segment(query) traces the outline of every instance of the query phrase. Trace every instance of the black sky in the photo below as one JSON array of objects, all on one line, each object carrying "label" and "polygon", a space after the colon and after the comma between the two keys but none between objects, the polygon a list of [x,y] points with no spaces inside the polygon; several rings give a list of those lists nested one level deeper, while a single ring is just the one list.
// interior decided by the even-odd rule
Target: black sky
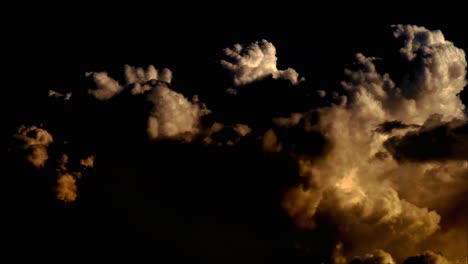
[{"label": "black sky", "polygon": [[[7,26],[4,51],[7,57],[3,97],[2,160],[6,161],[2,186],[3,219],[1,255],[10,263],[84,263],[88,262],[165,263],[184,261],[207,263],[317,263],[328,260],[330,247],[337,238],[321,236],[321,232],[332,235],[330,230],[320,231],[313,239],[296,231],[279,205],[283,191],[296,180],[296,167],[289,157],[264,155],[256,140],[231,149],[207,149],[201,144],[181,144],[174,142],[149,143],[144,138],[145,123],[130,115],[140,106],[132,102],[124,102],[125,108],[111,104],[114,114],[110,115],[101,106],[88,101],[80,101],[81,107],[59,103],[51,104],[47,94],[48,89],[64,92],[72,91],[76,97],[85,94],[90,84],[83,75],[90,71],[107,71],[116,77],[122,74],[123,65],[169,67],[174,73],[172,87],[189,98],[197,93],[218,118],[229,121],[248,120],[251,125],[266,128],[272,115],[286,115],[292,109],[304,111],[322,103],[314,93],[316,89],[330,90],[340,86],[344,68],[351,65],[356,52],[382,58],[382,68],[392,76],[400,76],[404,69],[398,68],[398,42],[392,36],[391,24],[413,24],[439,30],[458,47],[468,51],[468,36],[457,20],[436,19],[426,11],[379,15],[386,6],[374,7],[373,12],[358,8],[342,7],[340,12],[300,6],[287,7],[288,3],[281,3],[274,11],[253,9],[237,3],[218,4],[211,12],[212,4],[199,4],[200,11],[194,11],[192,6],[159,6],[153,8],[143,6],[114,12],[110,6],[89,13],[76,13],[73,6],[55,14],[23,12]],[[75,151],[97,154],[96,167],[80,184],[80,198],[76,204],[63,204],[55,200],[47,184],[37,178],[46,176],[50,171],[36,171],[6,152],[11,146],[11,136],[20,124],[39,124],[76,141]],[[277,50],[279,68],[293,67],[308,80],[297,87],[265,81],[248,87],[257,89],[244,97],[242,107],[233,103],[224,90],[229,87],[229,77],[219,64],[223,49],[237,43],[248,44],[262,39],[272,42]],[[283,93],[283,87],[303,90],[288,96]],[[299,242],[314,246],[307,250],[297,250]],[[312,156],[320,146],[313,141],[310,145]],[[468,93],[465,89],[461,96],[466,105]],[[133,132],[140,125],[142,133]]]}]

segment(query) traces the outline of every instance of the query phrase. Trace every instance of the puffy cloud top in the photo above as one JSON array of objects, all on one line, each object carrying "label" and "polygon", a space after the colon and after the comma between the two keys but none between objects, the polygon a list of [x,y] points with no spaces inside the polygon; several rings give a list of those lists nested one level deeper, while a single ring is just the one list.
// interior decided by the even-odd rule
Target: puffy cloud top
[{"label": "puffy cloud top", "polygon": [[236,44],[231,48],[226,48],[224,51],[225,55],[229,57],[231,61],[221,60],[221,64],[223,67],[231,72],[233,84],[236,86],[242,86],[265,78],[270,76],[277,79],[289,80],[293,85],[297,85],[299,82],[304,80],[304,78],[299,78],[299,74],[292,67],[285,70],[277,70],[277,64],[276,49],[272,43],[265,40],[253,43],[244,48],[241,44]]}]

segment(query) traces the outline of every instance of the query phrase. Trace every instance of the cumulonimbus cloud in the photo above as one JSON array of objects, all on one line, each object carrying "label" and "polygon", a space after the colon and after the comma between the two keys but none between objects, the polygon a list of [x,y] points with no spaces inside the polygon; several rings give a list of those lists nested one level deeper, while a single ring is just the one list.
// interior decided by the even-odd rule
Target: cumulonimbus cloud
[{"label": "cumulonimbus cloud", "polygon": [[285,70],[277,70],[277,64],[276,49],[272,43],[265,40],[253,43],[244,48],[241,44],[236,44],[231,48],[227,48],[223,51],[230,60],[221,60],[221,65],[231,73],[232,77],[232,81],[235,86],[241,86],[272,76],[271,77],[275,79],[281,79],[290,81],[293,85],[297,85],[301,81],[306,80],[303,78],[299,78],[299,74],[292,67]]},{"label": "cumulonimbus cloud", "polygon": [[[273,118],[271,126],[255,134],[255,124],[216,121],[208,128],[202,128],[202,118],[210,112],[196,95],[190,99],[171,86],[172,72],[168,69],[159,70],[151,65],[146,68],[124,65],[124,80],[116,80],[104,72],[90,73],[97,87],[88,91],[90,95],[99,100],[110,100],[119,94],[141,98],[151,103],[144,115],[148,138],[153,140],[178,139],[190,141],[197,137],[209,146],[232,146],[253,135],[259,136],[261,147],[273,157],[277,153],[287,153],[297,165],[298,181],[284,192],[282,206],[300,230],[304,229],[313,234],[325,235],[340,242],[331,255],[334,264],[343,264],[357,256],[351,263],[400,263],[406,258],[405,264],[424,263],[447,263],[448,259],[466,259],[466,223],[459,224],[468,217],[461,197],[467,193],[468,158],[467,123],[464,106],[458,95],[466,84],[466,65],[465,52],[446,39],[440,31],[432,31],[422,27],[398,25],[394,27],[394,36],[404,44],[395,54],[401,56],[409,71],[400,81],[377,69],[374,57],[356,54],[357,69],[346,69],[342,89],[331,91],[317,90],[319,98],[333,98],[336,103],[304,113],[293,112],[290,116]],[[94,167],[94,156],[85,156],[80,159],[70,160],[67,154],[60,152],[60,157],[54,159],[47,149],[54,139],[45,129],[32,126],[20,128],[15,136],[19,148],[26,152],[27,159],[36,168],[50,166],[48,160],[56,160],[54,189],[57,200],[73,203],[79,196],[78,184],[86,169]],[[295,85],[303,80],[294,69],[278,70],[276,50],[272,43],[263,40],[244,47],[238,44],[224,50],[227,59],[220,62],[231,74],[234,88],[268,78],[287,80]],[[428,251],[420,255],[427,247],[446,252],[446,257]],[[70,97],[50,90],[49,96],[66,99]],[[226,92],[234,96],[238,91],[230,87]],[[81,166],[72,166],[73,162]]]},{"label": "cumulonimbus cloud", "polygon": [[[343,82],[344,94],[339,104],[318,109],[319,117],[312,129],[321,133],[330,144],[324,155],[314,158],[298,156],[299,175],[303,181],[285,193],[283,206],[299,227],[313,230],[322,228],[313,220],[318,216],[322,218],[326,216],[336,222],[338,235],[346,246],[349,242],[354,248],[346,253],[361,255],[376,248],[387,250],[399,260],[417,251],[409,251],[423,245],[436,244],[441,250],[453,253],[452,247],[461,248],[454,243],[443,245],[437,242],[447,232],[466,233],[466,227],[458,226],[441,228],[448,204],[460,202],[457,197],[467,189],[453,188],[441,193],[439,202],[435,197],[426,196],[431,189],[450,188],[456,182],[465,186],[468,169],[465,152],[456,146],[464,146],[466,119],[464,115],[464,106],[457,95],[465,86],[466,66],[465,53],[444,38],[440,31],[431,31],[421,27],[397,25],[394,35],[405,43],[400,53],[406,61],[414,66],[399,82],[395,82],[389,75],[378,72],[373,59],[357,53],[356,60],[361,67],[356,70],[345,70],[347,80]],[[274,135],[270,132],[265,135],[264,144],[269,149],[278,148]],[[424,181],[426,177],[431,178],[439,174],[451,179],[447,181],[437,180]],[[437,153],[427,158],[420,154],[428,148]],[[406,189],[414,183],[415,178],[422,187]],[[451,258],[463,258],[463,251],[459,250]],[[437,125],[429,126],[433,119],[437,114]],[[402,159],[408,162],[400,165]]]}]

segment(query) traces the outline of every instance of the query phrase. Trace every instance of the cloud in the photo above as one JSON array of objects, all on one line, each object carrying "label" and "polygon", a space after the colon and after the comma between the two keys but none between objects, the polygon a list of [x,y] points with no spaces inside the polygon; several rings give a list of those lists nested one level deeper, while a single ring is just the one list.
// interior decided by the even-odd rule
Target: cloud
[{"label": "cloud", "polygon": [[407,124],[421,125],[433,114],[440,114],[443,121],[449,121],[454,118],[464,119],[464,106],[458,95],[463,89],[466,84],[466,68],[465,51],[454,46],[452,42],[446,41],[440,31],[431,31],[422,27],[397,25],[395,29],[395,36],[403,41],[406,45],[399,51],[410,66],[410,71],[404,75],[398,87],[388,74],[380,74],[376,69],[374,62],[375,58],[366,57],[362,54],[356,54],[357,61],[361,66],[361,70],[345,70],[349,80],[343,83],[344,88],[349,92],[349,98],[359,96],[370,100],[376,105],[381,105],[389,117]]},{"label": "cloud", "polygon": [[431,251],[427,251],[422,254],[417,256],[414,256],[410,257],[404,261],[404,264],[450,264],[450,262],[443,256],[439,254],[437,254]]},{"label": "cloud", "polygon": [[92,95],[97,99],[102,100],[108,100],[123,91],[125,87],[130,87],[130,94],[135,95],[142,94],[150,91],[159,81],[168,85],[172,82],[172,73],[169,69],[165,68],[159,72],[153,65],[149,65],[145,71],[142,67],[136,67],[128,65],[124,65],[124,73],[126,86],[124,87],[119,84],[119,82],[110,77],[106,72],[86,73],[86,76],[92,76],[97,88],[88,90],[88,93]]},{"label": "cloud", "polygon": [[236,145],[240,142],[242,138],[251,135],[252,129],[248,125],[244,124],[240,124],[228,125],[216,122],[203,134],[206,134],[205,138],[203,138],[203,142],[207,145],[224,146],[232,146]]},{"label": "cloud", "polygon": [[48,96],[51,97],[58,99],[62,99],[66,101],[70,100],[71,96],[72,96],[72,92],[66,93],[67,94],[62,94],[52,90],[49,90],[48,92]]},{"label": "cloud", "polygon": [[88,90],[88,93],[94,96],[96,99],[101,100],[108,100],[120,93],[123,89],[123,88],[117,81],[113,79],[105,72],[95,72],[97,73],[92,73],[93,79],[96,85],[97,89],[92,89]]},{"label": "cloud", "polygon": [[447,160],[468,160],[468,123],[460,120],[453,120],[449,122],[444,122],[440,121],[441,117],[436,115],[428,119],[421,128],[420,130],[408,133],[403,136],[396,136],[390,138],[383,144],[396,160],[403,161],[413,160],[416,161]]},{"label": "cloud", "polygon": [[326,91],[322,90],[317,90],[317,95],[318,93],[319,97],[324,98],[326,95],[327,94]]},{"label": "cloud", "polygon": [[157,80],[157,70],[151,64],[146,71],[143,68],[139,67],[135,67],[128,65],[124,65],[124,72],[127,85],[137,83],[141,85],[143,85],[150,80],[153,79]]},{"label": "cloud", "polygon": [[77,167],[74,169],[69,169],[70,160],[68,155],[63,153],[58,161],[57,167],[55,171],[57,175],[56,184],[54,189],[56,194],[56,198],[61,201],[66,203],[75,202],[78,197],[78,191],[77,180],[81,179],[81,178],[86,170],[94,167],[94,161],[95,155],[91,155],[87,157],[79,159],[79,163],[82,167]]},{"label": "cloud", "polygon": [[267,130],[262,138],[262,147],[265,152],[276,153],[280,152],[282,149],[282,145],[279,141],[277,136],[273,129],[268,129],[270,130]]},{"label": "cloud", "polygon": [[60,175],[57,180],[57,185],[55,189],[56,191],[56,195],[57,199],[62,201],[65,202],[74,202],[77,198],[77,190],[76,181],[74,177],[70,174],[66,174]]},{"label": "cloud", "polygon": [[168,88],[166,84],[160,83],[148,94],[148,99],[154,105],[148,120],[147,132],[150,139],[179,137],[184,135],[190,137],[197,134],[200,128],[200,118],[209,113],[205,106],[195,97],[190,101],[186,99],[183,95]]},{"label": "cloud", "polygon": [[233,130],[239,135],[237,136],[243,137],[251,133],[252,130],[248,125],[244,124],[235,124]]},{"label": "cloud", "polygon": [[[344,71],[345,77],[340,89],[312,90],[314,98],[321,101],[318,108],[296,107],[310,98],[299,92],[291,96],[272,84],[285,85],[273,80],[282,79],[296,85],[303,80],[294,69],[277,70],[276,48],[266,40],[244,47],[238,44],[225,50],[227,59],[220,62],[231,74],[234,87],[226,90],[229,95],[237,95],[236,87],[270,78],[258,85],[258,93],[239,91],[239,95],[215,98],[226,112],[218,111],[216,116],[205,117],[210,112],[196,95],[191,99],[171,84],[172,72],[168,69],[159,70],[150,64],[147,68],[124,65],[122,80],[114,79],[104,72],[85,74],[92,77],[97,87],[87,92],[99,100],[109,100],[121,93],[115,105],[96,102],[87,118],[97,123],[80,123],[76,120],[67,121],[75,132],[72,136],[55,134],[68,129],[53,129],[56,142],[52,145],[52,135],[42,128],[22,126],[15,135],[17,149],[35,167],[40,169],[41,181],[51,177],[48,188],[60,202],[73,203],[83,194],[79,186],[97,181],[80,182],[94,165],[95,156],[79,155],[84,145],[91,145],[108,156],[109,176],[116,171],[125,175],[149,172],[152,177],[163,168],[172,168],[171,159],[157,159],[173,155],[178,165],[183,157],[189,161],[168,179],[158,175],[156,182],[161,183],[157,198],[160,208],[169,207],[162,198],[168,190],[164,184],[174,180],[182,198],[191,197],[190,205],[200,202],[211,210],[212,203],[219,203],[229,217],[239,212],[260,211],[281,206],[296,226],[298,234],[287,229],[287,234],[294,233],[294,246],[304,250],[306,258],[318,252],[336,264],[355,263],[406,263],[446,263],[466,259],[467,231],[466,201],[468,166],[468,130],[464,106],[458,96],[466,84],[466,63],[464,51],[445,39],[442,33],[415,26],[394,26],[394,35],[404,46],[394,54],[403,58],[398,61],[407,72],[398,80],[380,70],[380,62],[385,67],[385,61],[359,53],[355,55],[356,65]],[[196,197],[188,189],[204,194],[210,188],[209,183],[219,184],[219,167],[232,162],[234,157],[234,165],[223,171],[223,178],[233,174],[236,180],[221,188],[215,186],[213,194]],[[191,179],[180,177],[195,169],[206,172],[212,167],[216,176]],[[129,192],[149,183],[142,178],[132,177]],[[120,159],[130,163],[125,170],[111,159],[115,148]],[[50,97],[68,100],[70,96],[49,90]],[[72,146],[68,143],[61,144],[61,139],[78,139],[80,146]],[[183,140],[194,144],[164,143],[158,141],[168,139]],[[158,165],[146,164],[146,155],[154,155]],[[231,199],[238,211],[232,210],[224,199]],[[409,258],[428,248],[444,255],[428,252]],[[265,193],[275,197],[274,202],[266,203]],[[155,142],[146,146],[145,132]],[[130,179],[123,176],[117,179],[116,186]],[[137,157],[126,158],[130,147],[132,156],[144,149]],[[226,97],[237,106],[223,105]],[[274,93],[267,102],[263,91]],[[172,147],[171,151],[158,150],[159,146]],[[123,139],[129,130],[137,132]],[[127,195],[123,204],[132,204]],[[220,147],[221,151],[211,151],[213,146]],[[256,148],[262,148],[268,155],[264,155]],[[190,183],[180,185],[180,178]],[[245,179],[256,186],[246,186]],[[258,221],[263,229],[265,221]],[[278,193],[283,195],[279,204]],[[89,128],[84,134],[79,130]],[[330,99],[333,103],[323,106]],[[232,196],[228,188],[234,189]]]},{"label": "cloud", "polygon": [[[357,68],[345,70],[346,81],[342,82],[343,90],[334,94],[341,99],[339,103],[317,109],[318,119],[303,129],[320,133],[328,143],[321,155],[313,156],[298,152],[295,148],[282,148],[292,152],[297,159],[299,181],[284,194],[283,207],[299,228],[321,233],[333,222],[334,228],[329,230],[326,236],[339,238],[345,246],[344,256],[361,255],[376,248],[381,248],[392,253],[396,260],[402,260],[427,245],[435,245],[442,251],[451,253],[451,259],[467,253],[461,251],[453,252],[454,242],[443,245],[437,242],[451,225],[449,218],[463,213],[452,208],[455,203],[458,207],[461,193],[466,192],[466,175],[467,170],[466,163],[466,124],[463,105],[458,95],[465,85],[466,63],[463,51],[444,39],[441,31],[431,31],[421,27],[395,26],[395,36],[404,41],[404,47],[400,50],[409,71],[400,82],[395,82],[388,74],[379,72],[374,63],[376,58],[356,54]],[[263,139],[267,150],[278,146],[278,135],[271,130]],[[276,119],[277,124],[289,129],[301,126],[288,126],[288,119]],[[467,233],[466,228],[457,225],[454,232]],[[379,258],[370,258],[369,263],[379,262]],[[305,123],[313,117],[305,115],[303,119]],[[302,145],[309,141],[301,140]],[[408,163],[400,164],[401,159]]]},{"label": "cloud", "polygon": [[418,128],[420,126],[416,125],[408,125],[396,120],[392,120],[394,121],[387,121],[383,123],[378,125],[377,129],[375,131],[380,133],[387,134],[388,134],[395,130],[402,129]]},{"label": "cloud", "polygon": [[[172,73],[169,69],[165,68],[159,71],[151,64],[145,71],[142,67],[137,67],[126,65],[124,66],[125,84],[125,89],[129,90],[131,95],[145,95],[146,100],[152,103],[152,108],[150,113],[139,113],[137,114],[148,115],[146,132],[150,139],[173,138],[182,138],[189,141],[200,131],[200,120],[202,116],[207,115],[209,111],[196,95],[190,101],[181,94],[173,90],[169,87],[172,80]],[[92,73],[95,82],[97,86],[97,90],[89,90],[89,93],[100,100],[107,100],[120,93],[124,90],[123,86],[119,85],[119,82],[110,77],[104,72],[100,73]]]},{"label": "cloud", "polygon": [[85,158],[81,159],[80,160],[80,164],[86,168],[92,168],[94,167],[94,163],[95,155],[91,155]]},{"label": "cloud", "polygon": [[290,68],[283,70],[277,70],[277,64],[276,49],[273,44],[263,39],[262,41],[253,43],[244,48],[241,44],[236,44],[231,48],[227,48],[223,51],[230,61],[225,60],[221,60],[221,65],[226,69],[232,73],[232,81],[235,86],[242,86],[271,76],[275,79],[289,80],[294,86],[305,79],[303,78],[299,79],[299,75],[294,69]]},{"label": "cloud", "polygon": [[395,29],[395,36],[405,42],[405,46],[399,51],[407,60],[416,65],[414,71],[405,76],[401,85],[401,91],[406,98],[414,98],[419,115],[425,119],[429,118],[434,113],[440,114],[448,120],[454,118],[464,118],[464,112],[465,107],[458,96],[466,84],[466,65],[465,52],[461,49],[454,46],[452,42],[445,40],[444,36],[440,30],[431,31],[423,27],[398,25]]},{"label": "cloud", "polygon": [[388,253],[382,250],[376,250],[372,253],[367,254],[362,258],[357,258],[355,259],[350,263],[355,264],[396,264],[391,255]]},{"label": "cloud", "polygon": [[39,168],[44,167],[45,163],[49,158],[47,148],[53,141],[53,137],[49,132],[44,129],[34,126],[21,126],[15,135],[15,138],[22,149],[23,148],[27,153],[27,159],[34,167]]},{"label": "cloud", "polygon": [[272,120],[275,125],[281,127],[292,127],[298,125],[302,118],[303,118],[303,114],[301,113],[291,113],[291,116],[289,117],[277,117]]},{"label": "cloud", "polygon": [[348,263],[346,258],[343,254],[343,243],[339,242],[335,247],[332,254],[332,263],[335,264],[346,264]]},{"label": "cloud", "polygon": [[295,69],[289,68],[285,70],[274,71],[272,74],[273,79],[277,79],[286,80],[290,81],[293,85],[296,85],[303,81],[305,81],[305,78],[299,78],[299,73],[297,73]]},{"label": "cloud", "polygon": [[[76,180],[82,177],[83,173],[88,169],[94,167],[94,161],[95,155],[91,155],[80,159],[77,161],[80,166],[71,166],[74,168],[69,170],[69,164],[70,162],[69,155],[62,153],[58,158],[54,158],[57,154],[57,149],[49,157],[48,148],[53,142],[52,135],[44,129],[34,126],[21,126],[15,135],[15,138],[19,147],[27,153],[27,160],[36,168],[41,170],[42,172],[54,174],[56,177],[55,187],[53,188],[56,194],[56,198],[64,202],[71,202],[75,201],[78,195]],[[49,180],[46,176],[41,181],[45,183]],[[45,163],[50,159],[52,162]]]},{"label": "cloud", "polygon": [[124,68],[125,77],[127,86],[133,86],[131,92],[133,95],[142,94],[152,89],[158,81],[163,82],[169,85],[172,80],[172,73],[169,69],[165,68],[159,72],[153,65],[149,65],[146,70],[140,67],[134,67],[129,65],[125,65]]},{"label": "cloud", "polygon": [[236,89],[232,88],[227,88],[226,91],[227,94],[233,96],[237,95],[237,93],[238,93]]},{"label": "cloud", "polygon": [[294,156],[300,160],[302,155],[310,157],[308,158],[322,155],[327,146],[328,142],[324,139],[323,135],[313,128],[313,127],[316,122],[316,113],[313,111],[310,112],[302,113],[290,113],[289,117],[276,117],[271,119],[273,128],[269,129],[263,136],[263,147],[266,152],[279,152],[288,153]]}]

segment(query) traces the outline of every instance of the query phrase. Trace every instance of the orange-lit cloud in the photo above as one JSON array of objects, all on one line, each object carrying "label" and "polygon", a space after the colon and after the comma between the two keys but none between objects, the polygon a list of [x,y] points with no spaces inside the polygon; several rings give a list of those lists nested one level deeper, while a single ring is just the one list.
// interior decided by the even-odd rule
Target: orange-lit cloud
[{"label": "orange-lit cloud", "polygon": [[52,135],[44,129],[34,126],[21,126],[18,130],[15,136],[16,139],[20,145],[27,153],[27,159],[34,167],[39,168],[44,167],[45,163],[49,158],[47,148],[53,141]]},{"label": "orange-lit cloud", "polygon": [[[400,25],[395,27],[395,36],[405,43],[400,52],[403,58],[417,66],[404,76],[402,82],[395,82],[390,75],[378,72],[373,59],[357,53],[356,59],[360,69],[344,71],[348,80],[343,82],[344,94],[339,104],[319,109],[319,119],[310,129],[320,132],[330,144],[330,148],[321,156],[312,158],[305,156],[298,156],[299,174],[303,180],[285,193],[283,206],[299,227],[309,229],[321,229],[314,219],[327,217],[336,224],[337,235],[344,243],[346,256],[361,255],[379,248],[389,252],[399,261],[410,255],[416,254],[428,245],[434,245],[441,251],[450,253],[450,259],[466,259],[466,251],[460,250],[455,252],[449,248],[457,247],[454,242],[443,245],[438,242],[448,231],[466,235],[467,226],[449,224],[445,219],[449,207],[460,208],[460,195],[467,192],[466,185],[468,167],[466,151],[456,146],[466,146],[466,138],[461,129],[466,126],[465,107],[457,95],[465,87],[466,67],[465,53],[444,38],[440,31],[431,31],[421,27]],[[363,263],[388,263],[392,256],[375,258],[375,254],[364,258]],[[272,149],[274,138],[270,132],[264,136],[264,146]],[[278,123],[293,126],[298,123],[287,120],[277,119]],[[436,153],[422,153],[430,146]],[[446,149],[441,149],[442,142],[449,143]],[[466,214],[460,211],[456,214],[466,219]],[[445,131],[437,135],[432,128]],[[425,143],[417,143],[420,137]],[[439,145],[422,146],[434,143]],[[431,154],[433,158],[423,157]],[[346,250],[348,244],[353,246]]]},{"label": "orange-lit cloud", "polygon": [[58,161],[58,166],[56,169],[57,177],[55,189],[56,194],[56,198],[61,201],[67,203],[76,201],[78,197],[78,191],[77,180],[81,178],[85,170],[94,167],[94,160],[95,156],[93,155],[80,159],[79,163],[83,168],[76,170],[69,170],[69,156],[63,153]]},{"label": "orange-lit cloud", "polygon": [[56,198],[64,202],[74,202],[77,198],[78,197],[77,190],[76,181],[74,177],[70,174],[66,174],[60,175],[57,180],[57,185],[55,189],[56,191]]}]

